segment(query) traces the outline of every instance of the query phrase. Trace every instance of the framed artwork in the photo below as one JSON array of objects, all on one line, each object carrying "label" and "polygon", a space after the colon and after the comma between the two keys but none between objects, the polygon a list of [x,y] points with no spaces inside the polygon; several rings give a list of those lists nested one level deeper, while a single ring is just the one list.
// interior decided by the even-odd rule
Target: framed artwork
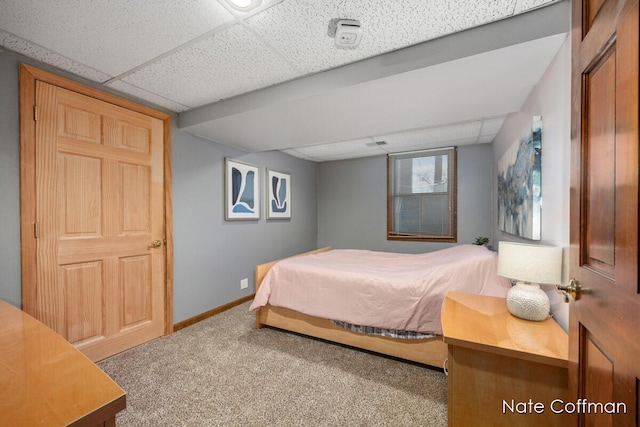
[{"label": "framed artwork", "polygon": [[291,175],[286,173],[279,172],[267,169],[267,219],[291,219]]},{"label": "framed artwork", "polygon": [[227,158],[225,158],[225,220],[256,220],[260,218],[260,197],[259,174],[259,168],[256,166]]},{"label": "framed artwork", "polygon": [[499,227],[502,231],[533,240],[541,240],[541,133],[542,119],[539,115],[533,117],[531,128],[524,131],[518,140],[513,143],[498,162],[498,217]]}]

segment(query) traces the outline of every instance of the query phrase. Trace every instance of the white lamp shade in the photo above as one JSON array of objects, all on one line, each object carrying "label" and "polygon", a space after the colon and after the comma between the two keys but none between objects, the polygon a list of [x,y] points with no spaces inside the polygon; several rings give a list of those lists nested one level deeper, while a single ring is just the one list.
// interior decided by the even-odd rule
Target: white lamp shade
[{"label": "white lamp shade", "polygon": [[561,284],[562,274],[562,248],[553,246],[537,245],[499,241],[498,260],[498,275],[519,281],[541,284]]}]

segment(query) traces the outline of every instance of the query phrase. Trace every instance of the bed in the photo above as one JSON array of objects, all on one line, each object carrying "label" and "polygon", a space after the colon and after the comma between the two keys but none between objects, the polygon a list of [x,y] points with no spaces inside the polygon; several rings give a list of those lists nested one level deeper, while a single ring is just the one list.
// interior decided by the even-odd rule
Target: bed
[{"label": "bed", "polygon": [[[503,297],[510,286],[509,280],[497,276],[497,255],[484,247],[473,245],[459,245],[449,248],[424,254],[403,254],[349,249],[333,250],[329,247],[256,266],[256,295],[249,309],[256,312],[256,327],[269,326],[441,368],[447,356],[447,348],[441,337],[440,310],[443,299],[449,290]],[[363,325],[385,331],[419,333],[410,339],[356,332]],[[346,329],[344,325],[357,328]]]}]

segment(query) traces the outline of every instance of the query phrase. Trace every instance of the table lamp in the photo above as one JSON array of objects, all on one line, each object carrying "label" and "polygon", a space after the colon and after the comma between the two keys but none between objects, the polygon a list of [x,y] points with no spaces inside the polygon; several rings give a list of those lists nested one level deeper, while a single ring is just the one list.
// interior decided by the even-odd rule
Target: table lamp
[{"label": "table lamp", "polygon": [[498,254],[498,275],[511,279],[516,280],[516,284],[508,291],[506,298],[507,309],[512,315],[526,320],[541,321],[549,317],[550,307],[550,302],[546,293],[540,288],[539,284],[552,284],[557,285],[561,284],[562,262],[562,248],[558,247],[499,241]]}]

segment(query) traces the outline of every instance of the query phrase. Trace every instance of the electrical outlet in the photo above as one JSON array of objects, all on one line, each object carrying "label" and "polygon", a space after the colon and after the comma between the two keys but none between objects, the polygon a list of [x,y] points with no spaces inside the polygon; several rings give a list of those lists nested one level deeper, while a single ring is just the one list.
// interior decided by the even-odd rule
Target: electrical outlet
[{"label": "electrical outlet", "polygon": [[240,288],[242,289],[246,289],[248,286],[248,279],[246,278],[244,279],[242,279],[240,283]]}]

